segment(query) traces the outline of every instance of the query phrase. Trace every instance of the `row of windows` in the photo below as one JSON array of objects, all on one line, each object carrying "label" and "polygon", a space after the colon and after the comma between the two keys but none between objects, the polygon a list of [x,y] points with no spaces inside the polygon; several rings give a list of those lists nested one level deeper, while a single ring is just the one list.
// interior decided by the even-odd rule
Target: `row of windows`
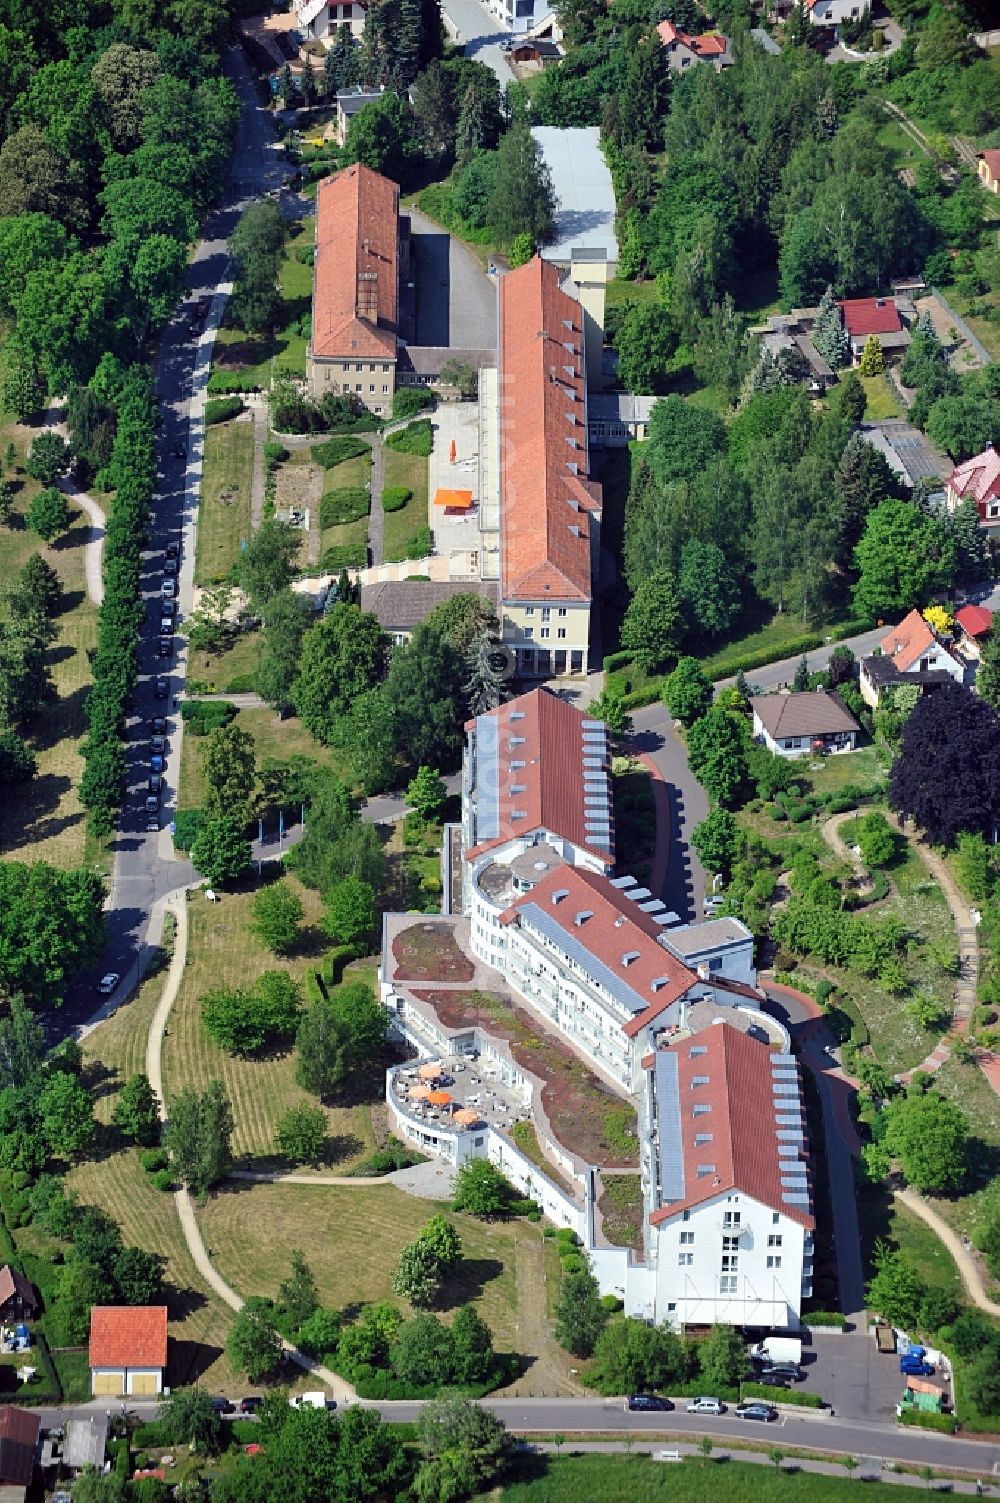
[{"label": "row of windows", "polygon": [[[530,640],[534,640],[534,628],[530,627],[524,627],[523,634],[525,639]],[[550,628],[546,627],[541,627],[539,633],[540,639],[545,640],[550,639]],[[566,628],[557,628],[557,639],[561,640],[565,640],[567,636],[567,632]]]},{"label": "row of windows", "polygon": [[[541,608],[541,621],[546,622],[551,621],[551,607],[545,606]],[[526,616],[534,616],[536,608],[532,605],[524,607],[524,612]],[[568,613],[567,608],[563,607],[557,607],[557,616],[564,619]]]}]

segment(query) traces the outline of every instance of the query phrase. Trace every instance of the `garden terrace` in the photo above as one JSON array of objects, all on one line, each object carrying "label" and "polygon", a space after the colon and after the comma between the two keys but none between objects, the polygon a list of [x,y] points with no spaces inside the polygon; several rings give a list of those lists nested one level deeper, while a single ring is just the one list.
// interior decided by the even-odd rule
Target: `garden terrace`
[{"label": "garden terrace", "polygon": [[476,973],[473,963],[462,951],[448,928],[438,924],[426,922],[414,924],[396,934],[392,941],[392,954],[397,966],[392,977],[394,981],[470,982]]},{"label": "garden terrace", "polygon": [[431,1006],[444,1029],[454,1032],[476,1028],[507,1044],[514,1062],[538,1081],[540,1104],[553,1136],[569,1151],[588,1164],[632,1167],[638,1154],[636,1110],[591,1072],[567,1045],[537,1027],[530,1013],[506,997],[483,990],[413,990],[414,1001]]},{"label": "garden terrace", "polygon": [[600,1192],[597,1202],[600,1219],[599,1240],[613,1246],[627,1246],[642,1254],[643,1246],[644,1209],[640,1177],[634,1174],[607,1174],[601,1176],[599,1183]]}]

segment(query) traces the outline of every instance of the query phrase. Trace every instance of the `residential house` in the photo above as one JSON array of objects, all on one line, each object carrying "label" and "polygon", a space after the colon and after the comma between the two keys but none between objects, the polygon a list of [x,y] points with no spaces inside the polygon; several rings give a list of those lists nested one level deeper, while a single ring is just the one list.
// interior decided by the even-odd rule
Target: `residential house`
[{"label": "residential house", "polygon": [[821,689],[808,692],[753,696],[750,701],[753,717],[753,733],[755,738],[775,754],[786,756],[801,756],[819,752],[840,752],[854,750],[860,727],[836,693]]},{"label": "residential house", "polygon": [[970,603],[961,607],[955,614],[955,623],[958,647],[963,656],[976,663],[981,657],[983,646],[993,627],[993,612],[984,606]]},{"label": "residential house", "polygon": [[804,363],[804,368],[808,370],[808,381],[812,391],[823,392],[837,381],[836,373],[817,350],[812,339],[812,330],[817,310],[813,309],[794,309],[786,314],[771,315],[765,323],[749,329],[749,334],[760,338],[762,348],[777,360],[784,352],[794,350]]},{"label": "residential house", "polygon": [[359,84],[352,88],[337,94],[335,105],[335,127],[337,143],[341,145],[345,143],[348,129],[355,115],[369,104],[376,103],[384,92],[384,88],[366,89]]},{"label": "residential house", "polygon": [[558,41],[556,18],[550,0],[484,0],[485,6],[505,31],[517,34],[529,32],[536,36],[548,34]]},{"label": "residential house", "polygon": [[1000,150],[992,149],[977,153],[978,161],[978,176],[982,185],[995,194],[1000,194]]},{"label": "residential house", "polygon": [[341,28],[348,27],[353,38],[360,39],[363,35],[367,11],[367,0],[295,0],[296,21],[304,36],[309,40],[334,39]]},{"label": "residential house", "polygon": [[438,606],[458,595],[475,594],[495,608],[497,600],[497,586],[495,582],[474,580],[438,581],[407,579],[398,581],[378,582],[361,586],[361,607],[364,612],[375,615],[386,633],[397,646],[409,640],[417,626]]},{"label": "residential house", "polygon": [[531,36],[524,36],[518,40],[505,44],[504,51],[511,62],[520,65],[534,64],[540,68],[553,64],[559,61],[563,54],[562,50],[556,42]]},{"label": "residential house", "polygon": [[162,1392],[168,1350],[167,1307],[161,1306],[94,1306],[91,1311],[89,1362],[91,1373],[91,1390],[94,1397],[156,1396]]},{"label": "residential house", "polygon": [[400,279],[409,276],[409,220],[399,214],[399,185],[359,163],[320,181],[317,197],[311,336],[306,358],[311,394],[318,400],[326,393],[353,393],[373,411],[385,416],[391,412],[399,343]]},{"label": "residential house", "polygon": [[918,483],[928,488],[929,495],[944,500],[944,486],[951,467],[948,457],[935,447],[920,430],[902,420],[887,419],[877,423],[863,422],[857,426],[865,441],[882,453],[890,467],[908,489],[912,490]]},{"label": "residential house", "polygon": [[107,1413],[101,1410],[92,1413],[85,1419],[68,1419],[65,1424],[60,1462],[63,1468],[77,1472],[85,1467],[92,1467],[99,1471],[103,1469],[105,1460],[109,1422]]},{"label": "residential house", "polygon": [[953,651],[950,643],[938,636],[918,610],[913,609],[901,623],[887,634],[880,645],[880,654],[863,658],[860,667],[860,689],[862,696],[869,705],[876,707],[885,691],[902,684],[908,684],[919,688],[922,693],[949,682],[964,683],[967,675],[966,667]]},{"label": "residential house", "polygon": [[971,498],[976,504],[981,526],[991,531],[1000,528],[1000,455],[992,445],[954,468],[947,483],[946,502],[949,511],[953,512],[962,501]]},{"label": "residential house", "polygon": [[811,1295],[814,1222],[806,1124],[797,1063],[787,1048],[775,1052],[769,1040],[723,1016],[703,1029],[675,1041],[664,1041],[643,1060],[645,1080],[640,1102],[644,1162],[650,1165],[643,1181],[650,1234],[647,1256],[656,1280],[656,1315],[682,1329],[724,1322],[739,1326],[796,1328],[803,1297]]},{"label": "residential house", "polygon": [[500,279],[499,425],[501,616],[503,641],[514,651],[519,676],[530,678],[587,672],[591,609],[596,585],[602,496],[600,484],[589,478],[586,367],[583,316],[580,304],[561,288],[558,267],[538,257]]},{"label": "residential house", "polygon": [[41,1421],[40,1413],[5,1404],[0,1410],[0,1488],[7,1503],[13,1503],[24,1498],[25,1492],[32,1485]]},{"label": "residential house", "polygon": [[629,442],[645,440],[651,414],[657,398],[622,391],[591,393],[588,399],[588,431],[591,447],[625,447]]},{"label": "residential house", "polygon": [[683,71],[696,63],[709,62],[717,72],[732,65],[733,59],[729,38],[716,31],[693,35],[682,30],[669,20],[664,20],[657,27],[657,31],[668,57],[668,65],[672,71]]},{"label": "residential house", "polygon": [[872,0],[804,0],[812,24],[823,27],[833,27],[849,20],[857,20],[870,12]]},{"label": "residential house", "polygon": [[0,1321],[7,1323],[24,1321],[34,1319],[38,1310],[38,1298],[31,1283],[25,1276],[8,1265],[4,1265],[0,1270]]},{"label": "residential house", "polygon": [[841,309],[854,363],[859,363],[868,339],[873,334],[877,336],[884,355],[891,358],[907,348],[911,338],[903,324],[896,301],[890,296],[840,300],[838,305]]}]

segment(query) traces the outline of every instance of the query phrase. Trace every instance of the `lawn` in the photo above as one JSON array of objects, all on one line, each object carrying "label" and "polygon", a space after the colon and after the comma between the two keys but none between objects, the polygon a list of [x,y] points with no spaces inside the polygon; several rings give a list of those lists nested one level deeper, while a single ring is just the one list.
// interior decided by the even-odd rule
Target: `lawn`
[{"label": "lawn", "polygon": [[67,1180],[83,1202],[97,1204],[120,1224],[125,1241],[164,1256],[171,1340],[171,1383],[187,1382],[197,1377],[216,1389],[236,1380],[221,1351],[231,1316],[226,1305],[203,1284],[184,1243],[172,1195],[156,1190],[142,1169],[135,1149],[122,1146],[116,1133],[107,1128],[119,1088],[130,1075],[145,1068],[145,1049],[149,1025],[163,988],[163,972],[145,980],[131,1001],[86,1038],[82,1047],[90,1080],[100,1083],[95,1113],[103,1125],[97,1157],[74,1167]]},{"label": "lawn", "polygon": [[92,678],[87,654],[96,646],[97,609],[86,596],[84,562],[87,527],[82,513],[74,509],[68,530],[49,546],[23,525],[23,512],[40,487],[23,470],[32,431],[12,421],[0,422],[0,456],[13,441],[17,452],[17,464],[6,472],[18,487],[10,521],[0,528],[0,585],[13,587],[18,570],[36,553],[40,553],[62,578],[66,608],[57,620],[58,635],[47,655],[59,701],[47,708],[26,734],[38,761],[37,773],[30,783],[17,790],[17,796],[0,800],[0,855],[17,859],[43,860],[65,869],[93,859],[106,867],[106,852],[87,836],[85,813],[76,792],[84,768],[80,748],[86,728],[82,707]]},{"label": "lawn", "polygon": [[[329,766],[353,786],[355,780],[353,770],[341,752],[321,746],[296,716],[280,720],[271,709],[239,709],[234,722],[253,735],[258,769],[268,760],[286,761],[293,756],[310,757],[322,766]],[[199,807],[204,795],[203,756],[208,738],[193,736],[189,730],[183,737],[178,799],[178,808]]]},{"label": "lawn", "polygon": [[[393,1186],[302,1186],[245,1184],[214,1197],[200,1213],[201,1228],[221,1274],[243,1294],[274,1295],[288,1268],[292,1249],[300,1248],[314,1274],[322,1302],[337,1309],[379,1299],[399,1300],[392,1294],[391,1278],[401,1250],[436,1212],[442,1211],[461,1234],[463,1266],[446,1285],[441,1313],[448,1322],[459,1305],[470,1302],[491,1327],[498,1350],[517,1350],[530,1359],[523,1377],[512,1386],[515,1392],[552,1395],[573,1389],[567,1375],[574,1359],[556,1347],[546,1320],[548,1277],[541,1228],[519,1220],[486,1223],[450,1211],[447,1204],[411,1197]],[[448,1194],[449,1170],[442,1174],[442,1194]]]},{"label": "lawn", "polygon": [[829,795],[849,786],[875,790],[884,784],[885,772],[877,747],[869,746],[853,752],[829,756],[809,764],[808,769],[796,767],[796,776],[808,785],[809,790],[820,795]]},{"label": "lawn", "polygon": [[[264,970],[281,969],[300,979],[308,968],[314,969],[328,943],[315,927],[321,912],[319,896],[288,877],[304,904],[307,927],[297,956],[282,960],[270,954],[249,930],[253,893],[228,893],[216,904],[208,904],[199,894],[191,900],[187,964],[169,1024],[164,1051],[164,1081],[168,1097],[189,1085],[202,1090],[212,1078],[221,1080],[232,1105],[235,1121],[233,1145],[236,1155],[272,1159],[274,1133],[278,1119],[289,1106],[315,1100],[296,1085],[294,1052],[255,1059],[239,1059],[218,1048],[208,1037],[201,1022],[201,997],[211,989],[249,987]],[[371,1117],[373,1083],[366,1079],[355,1103],[327,1109],[332,1157],[339,1167],[349,1167],[370,1154],[375,1146]],[[373,979],[371,965],[363,968],[364,979]],[[381,1078],[375,1100],[381,1101]]]},{"label": "lawn", "polygon": [[418,533],[428,525],[428,459],[387,448],[384,448],[384,486],[406,486],[412,493],[411,498],[401,510],[384,514],[384,562],[400,562],[406,559]]},{"label": "lawn", "polygon": [[615,277],[608,282],[606,290],[606,309],[624,303],[637,302],[657,304],[661,301],[656,281],[634,281],[620,277]]},{"label": "lawn", "polygon": [[282,327],[276,333],[274,347],[275,371],[286,371],[303,377],[306,372],[306,355],[309,337],[307,332],[311,309],[313,269],[312,265],[301,261],[295,252],[314,243],[314,219],[310,217],[302,221],[296,233],[288,238],[279,275],[284,306]]},{"label": "lawn", "polygon": [[[957,1103],[969,1120],[971,1141],[967,1161],[969,1165],[964,1193],[947,1199],[935,1200],[935,1209],[956,1230],[968,1235],[974,1232],[985,1212],[996,1205],[996,1179],[1000,1165],[1000,1101],[976,1063],[962,1064],[950,1058],[935,1076],[936,1088]],[[997,1286],[982,1262],[980,1268],[987,1287]]]},{"label": "lawn", "polygon": [[250,510],[254,460],[254,427],[251,419],[244,417],[206,428],[195,564],[195,583],[204,586],[225,580],[239,555],[241,547],[251,537]]},{"label": "lawn", "polygon": [[234,693],[252,689],[252,677],[260,657],[260,637],[254,632],[241,632],[226,651],[214,655],[204,651],[189,650],[186,686],[187,694],[208,693]]},{"label": "lawn", "polygon": [[904,414],[904,410],[887,374],[868,377],[859,377],[864,388],[866,401],[865,419],[870,422],[876,422],[888,419],[901,418]]},{"label": "lawn", "polygon": [[[323,493],[327,494],[339,489],[369,488],[371,479],[371,455],[369,451],[324,471]],[[326,528],[321,531],[320,560],[330,547],[367,545],[369,524],[368,515],[351,522]]]},{"label": "lawn", "polygon": [[[581,1499],[612,1503],[657,1503],[668,1498],[677,1503],[715,1503],[722,1497],[729,1503],[758,1503],[763,1496],[770,1503],[840,1503],[855,1486],[849,1479],[738,1462],[727,1459],[726,1452],[740,1443],[718,1441],[719,1461],[686,1458],[681,1466],[658,1463],[649,1457],[619,1454],[549,1455],[515,1455],[508,1466],[508,1485],[475,1495],[470,1503],[578,1503]],[[876,1479],[863,1490],[866,1496],[881,1483]]]}]

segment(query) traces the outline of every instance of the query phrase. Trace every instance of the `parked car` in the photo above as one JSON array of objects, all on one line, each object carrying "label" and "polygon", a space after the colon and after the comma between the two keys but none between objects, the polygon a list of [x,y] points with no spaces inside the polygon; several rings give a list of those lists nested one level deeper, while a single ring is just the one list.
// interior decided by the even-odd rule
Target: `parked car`
[{"label": "parked car", "polygon": [[[179,558],[180,548],[179,542],[169,542],[166,548],[166,554],[168,558],[175,559]],[[183,444],[180,448],[182,454],[186,453]]]},{"label": "parked car", "polygon": [[776,1387],[784,1389],[788,1387],[788,1378],[784,1374],[768,1371],[759,1375],[756,1380],[760,1385]]},{"label": "parked car", "polygon": [[145,824],[145,829],[147,833],[158,832],[160,828],[160,820],[159,815],[147,814]]},{"label": "parked car", "polygon": [[153,773],[148,780],[148,786],[149,792],[159,795],[162,791],[163,785],[163,781],[162,776],[158,773]]},{"label": "parked car", "polygon": [[210,1398],[210,1405],[216,1413],[227,1413],[235,1407],[230,1400],[224,1397],[219,1396]]},{"label": "parked car", "polygon": [[636,1394],[628,1397],[624,1406],[626,1410],[637,1411],[669,1411],[675,1407],[669,1399],[654,1395],[646,1394]]},{"label": "parked car", "polygon": [[148,814],[158,814],[159,810],[159,801],[157,797],[152,795],[147,795],[145,799],[145,812]]},{"label": "parked car", "polygon": [[163,773],[163,758],[161,754],[153,753],[150,758],[151,770],[154,772]]},{"label": "parked car", "polygon": [[765,1422],[772,1422],[778,1418],[778,1412],[772,1406],[760,1401],[749,1401],[736,1405],[735,1414],[738,1418],[755,1420]]},{"label": "parked car", "polygon": [[161,617],[160,626],[159,630],[161,638],[171,636],[174,631],[174,619],[172,615]]},{"label": "parked car", "polygon": [[900,1373],[904,1375],[924,1377],[933,1374],[934,1370],[933,1365],[924,1360],[923,1357],[915,1357],[911,1355],[906,1355],[900,1359],[899,1366]]},{"label": "parked car", "polygon": [[778,1377],[791,1382],[798,1382],[802,1375],[798,1366],[794,1363],[782,1362],[770,1364],[765,1370],[765,1375]]},{"label": "parked car", "polygon": [[161,658],[168,658],[172,656],[172,640],[168,637],[160,637],[157,644],[157,656]]},{"label": "parked car", "polygon": [[154,736],[154,750],[162,750],[162,746],[157,747],[155,742],[158,737],[161,741],[165,735],[166,731],[166,721],[164,717],[160,716],[154,716],[151,721],[151,725]]},{"label": "parked car", "polygon": [[261,1406],[263,1401],[261,1396],[249,1396],[243,1398],[240,1402],[240,1412],[244,1414],[252,1414],[257,1413]]},{"label": "parked car", "polygon": [[120,973],[111,972],[104,975],[97,984],[97,988],[98,993],[105,996],[111,995],[120,983]]},{"label": "parked car", "polygon": [[166,575],[171,576],[176,575],[178,567],[176,558],[168,554],[165,558],[163,564],[164,571]]},{"label": "parked car", "polygon": [[726,1411],[726,1405],[716,1398],[712,1397],[699,1397],[687,1402],[686,1409],[688,1413],[700,1414],[723,1415]]},{"label": "parked car", "polygon": [[163,579],[161,582],[160,592],[162,597],[173,599],[176,588],[174,579],[168,577]]},{"label": "parked car", "polygon": [[167,679],[163,677],[157,677],[154,686],[154,696],[157,698],[167,698],[169,694],[169,684]]}]

